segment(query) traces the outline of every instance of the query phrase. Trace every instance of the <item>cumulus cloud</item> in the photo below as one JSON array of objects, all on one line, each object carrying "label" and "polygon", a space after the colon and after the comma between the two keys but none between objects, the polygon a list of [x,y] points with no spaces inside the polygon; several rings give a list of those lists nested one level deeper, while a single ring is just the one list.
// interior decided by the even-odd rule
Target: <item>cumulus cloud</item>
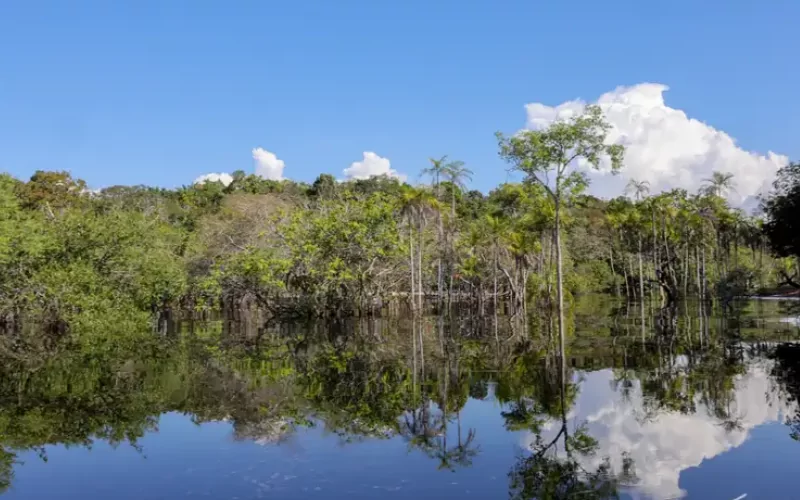
[{"label": "cumulus cloud", "polygon": [[[727,194],[732,203],[750,208],[756,196],[768,189],[778,169],[789,163],[788,157],[770,152],[764,155],[744,150],[729,135],[666,105],[663,93],[668,90],[667,86],[654,83],[643,83],[628,87],[620,87],[601,96],[596,102],[601,108],[612,126],[608,140],[626,146],[624,168],[619,176],[611,176],[609,167],[590,173],[592,192],[600,196],[613,197],[621,194],[627,181],[632,178],[650,182],[652,193],[680,187],[694,193],[715,170],[734,174],[735,190]],[[557,120],[570,118],[581,112],[587,103],[580,100],[572,100],[555,106],[533,103],[526,105],[527,128],[535,130],[542,129]]]},{"label": "cumulus cloud", "polygon": [[363,160],[354,162],[349,167],[344,169],[343,173],[347,179],[366,179],[370,177],[384,175],[404,180],[405,176],[392,169],[391,170],[390,160],[382,157],[373,152],[363,152]]},{"label": "cumulus cloud", "polygon": [[285,164],[283,160],[278,159],[275,154],[260,147],[252,149],[252,156],[256,163],[255,170],[255,174],[269,180],[283,180],[283,172]]},{"label": "cumulus cloud", "polygon": [[232,176],[227,173],[209,173],[196,178],[193,182],[193,184],[203,184],[207,182],[220,182],[227,187],[233,180]]},{"label": "cumulus cloud", "polygon": [[[738,420],[739,427],[726,429],[720,420],[712,417],[713,411],[704,404],[699,395],[695,398],[696,412],[690,414],[668,411],[659,412],[649,418],[642,418],[644,399],[640,384],[636,381],[627,398],[613,388],[614,373],[609,369],[586,374],[579,397],[570,416],[576,423],[586,422],[588,434],[597,440],[598,448],[594,455],[580,457],[581,465],[587,470],[596,470],[607,457],[615,471],[622,471],[624,457],[632,458],[638,481],[628,493],[634,498],[673,499],[683,497],[686,493],[679,485],[681,472],[743,444],[754,428],[772,422],[782,421],[782,416],[795,410],[795,405],[776,393],[769,374],[772,368],[772,362],[761,361],[751,364],[748,373],[736,378],[730,407],[731,415]],[[535,436],[528,434],[522,438],[522,446],[529,447]],[[551,432],[554,436],[558,429],[554,425]]]}]

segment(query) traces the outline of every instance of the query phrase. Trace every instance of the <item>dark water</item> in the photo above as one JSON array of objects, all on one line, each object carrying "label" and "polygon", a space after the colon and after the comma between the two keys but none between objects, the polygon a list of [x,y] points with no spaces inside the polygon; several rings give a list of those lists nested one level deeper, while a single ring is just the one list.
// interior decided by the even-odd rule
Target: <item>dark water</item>
[{"label": "dark water", "polygon": [[791,343],[800,336],[800,313],[792,302],[754,301],[708,315],[691,306],[667,312],[650,309],[628,308],[598,298],[582,301],[571,322],[565,367],[548,341],[546,320],[512,328],[506,319],[497,329],[465,317],[362,321],[332,326],[298,325],[259,332],[220,324],[183,326],[171,337],[124,348],[97,345],[13,350],[5,355],[0,374],[0,490],[8,499],[345,498],[681,498],[723,499],[796,498],[796,472],[800,457],[800,348]]}]

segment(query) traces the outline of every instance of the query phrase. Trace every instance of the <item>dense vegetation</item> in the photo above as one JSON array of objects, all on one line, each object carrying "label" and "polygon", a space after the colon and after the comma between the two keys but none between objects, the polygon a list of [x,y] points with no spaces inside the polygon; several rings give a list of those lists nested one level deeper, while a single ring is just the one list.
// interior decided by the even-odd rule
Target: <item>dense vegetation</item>
[{"label": "dense vegetation", "polygon": [[[577,157],[594,166],[609,157],[616,169],[622,165],[622,149],[603,145],[606,127],[595,109],[585,115],[543,131],[499,138],[501,156],[526,176],[522,183],[504,183],[486,194],[466,188],[471,172],[462,162],[436,159],[423,172],[430,184],[414,186],[386,177],[341,182],[322,174],[312,184],[267,180],[238,171],[228,185],[211,181],[171,190],[141,186],[115,186],[94,192],[65,172],[37,172],[26,182],[0,174],[0,324],[17,331],[28,325],[86,336],[100,331],[106,339],[153,324],[172,310],[260,309],[272,317],[367,314],[402,306],[417,310],[468,301],[482,314],[503,308],[511,317],[526,317],[530,305],[547,308],[570,300],[574,294],[603,291],[636,299],[660,295],[666,300],[695,295],[707,300],[719,295],[730,297],[781,284],[797,285],[798,246],[796,217],[800,188],[797,164],[784,168],[766,205],[766,223],[729,206],[724,197],[736,180],[719,172],[695,193],[675,190],[650,196],[648,183],[632,181],[626,196],[607,201],[585,194],[586,176],[571,167]],[[553,173],[554,185],[544,180]],[[557,293],[563,281],[564,298]]]}]

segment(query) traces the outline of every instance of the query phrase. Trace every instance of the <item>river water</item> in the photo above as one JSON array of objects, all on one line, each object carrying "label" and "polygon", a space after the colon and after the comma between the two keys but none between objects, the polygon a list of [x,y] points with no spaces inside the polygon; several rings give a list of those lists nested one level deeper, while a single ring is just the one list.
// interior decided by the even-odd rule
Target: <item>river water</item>
[{"label": "river water", "polygon": [[82,345],[7,354],[0,372],[0,489],[6,499],[319,499],[529,498],[754,499],[797,498],[794,472],[800,460],[800,348],[793,343],[800,335],[797,302],[743,301],[726,310],[700,311],[695,303],[669,311],[618,304],[600,297],[580,301],[571,320],[564,366],[544,320],[521,327],[501,317],[498,326],[463,316],[368,320],[329,325],[286,325],[261,331],[218,322],[182,325],[166,338],[126,349]]}]

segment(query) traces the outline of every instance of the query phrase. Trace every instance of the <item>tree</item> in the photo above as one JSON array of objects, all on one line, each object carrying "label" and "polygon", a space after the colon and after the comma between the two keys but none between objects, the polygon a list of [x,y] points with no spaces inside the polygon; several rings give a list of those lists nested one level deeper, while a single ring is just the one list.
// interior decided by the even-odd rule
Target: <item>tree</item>
[{"label": "tree", "polygon": [[[779,171],[773,186],[773,190],[763,203],[763,207],[767,218],[764,228],[764,232],[769,240],[771,248],[780,256],[800,259],[800,206],[800,163],[792,163]],[[784,283],[800,288],[800,279],[787,272],[783,272]]]},{"label": "tree", "polygon": [[455,210],[456,188],[457,188],[463,191],[466,187],[465,181],[471,181],[473,172],[469,169],[465,167],[463,162],[459,161],[454,161],[447,164],[444,175],[451,184],[452,185],[451,194],[451,218],[455,221]]},{"label": "tree", "polygon": [[625,190],[627,194],[633,194],[635,201],[639,202],[643,200],[650,191],[650,185],[648,181],[638,181],[632,178],[628,183]]},{"label": "tree", "polygon": [[[407,186],[403,191],[400,208],[408,224],[409,232],[409,244],[410,260],[409,264],[411,275],[411,297],[413,309],[415,296],[414,283],[414,269],[416,265],[417,275],[417,288],[416,293],[419,297],[416,306],[421,312],[423,308],[423,274],[422,270],[424,251],[424,243],[423,236],[428,214],[433,213],[439,213],[440,204],[429,190]],[[413,229],[412,218],[416,218],[416,225],[418,241],[416,264],[414,254]]]},{"label": "tree", "polygon": [[597,106],[587,106],[583,114],[566,120],[557,121],[544,130],[526,130],[507,138],[497,133],[501,157],[512,165],[514,169],[525,173],[527,182],[542,185],[555,205],[555,230],[557,265],[558,324],[562,355],[564,350],[565,325],[564,321],[562,256],[561,241],[561,211],[563,204],[586,187],[588,180],[584,172],[576,168],[580,160],[598,170],[604,157],[609,157],[611,172],[618,172],[622,166],[624,147],[620,145],[607,145],[606,140],[610,125],[605,120],[601,109]]},{"label": "tree", "polygon": [[448,263],[448,287],[449,293],[452,293],[453,285],[454,264],[456,250],[455,246],[456,214],[456,190],[463,191],[466,187],[465,181],[472,181],[472,171],[464,166],[464,162],[459,161],[448,162],[444,174],[450,183],[451,199],[451,214],[449,224],[449,232],[448,239],[451,243],[448,247],[449,254]]},{"label": "tree", "polygon": [[[639,203],[644,199],[649,192],[650,188],[649,182],[645,181],[636,181],[635,179],[631,179],[626,188],[626,193],[633,193],[636,202]],[[642,250],[642,239],[641,232],[638,232],[638,252],[639,274],[640,296],[640,300],[644,302],[644,280]],[[642,314],[643,312],[643,306],[642,304]]]},{"label": "tree", "polygon": [[309,195],[319,198],[330,198],[336,194],[336,186],[337,182],[333,176],[329,174],[320,174],[313,183]]},{"label": "tree", "polygon": [[[430,176],[432,180],[433,191],[434,197],[438,200],[440,196],[440,182],[442,177],[446,175],[448,169],[447,156],[445,155],[438,159],[432,158],[429,159],[431,166],[422,170],[422,175],[426,175]],[[443,289],[443,279],[442,258],[441,253],[437,258],[437,300],[441,300]],[[444,237],[444,229],[441,214],[438,214],[438,236],[440,245]]]},{"label": "tree", "polygon": [[23,208],[32,209],[44,208],[49,213],[77,204],[87,192],[86,183],[82,180],[73,178],[69,172],[36,171],[27,183],[18,183],[18,194]]},{"label": "tree", "polygon": [[715,170],[712,174],[711,178],[705,179],[702,181],[706,184],[705,189],[707,193],[715,196],[722,197],[730,191],[734,189],[734,184],[733,180],[734,174],[730,173],[723,173]]}]

